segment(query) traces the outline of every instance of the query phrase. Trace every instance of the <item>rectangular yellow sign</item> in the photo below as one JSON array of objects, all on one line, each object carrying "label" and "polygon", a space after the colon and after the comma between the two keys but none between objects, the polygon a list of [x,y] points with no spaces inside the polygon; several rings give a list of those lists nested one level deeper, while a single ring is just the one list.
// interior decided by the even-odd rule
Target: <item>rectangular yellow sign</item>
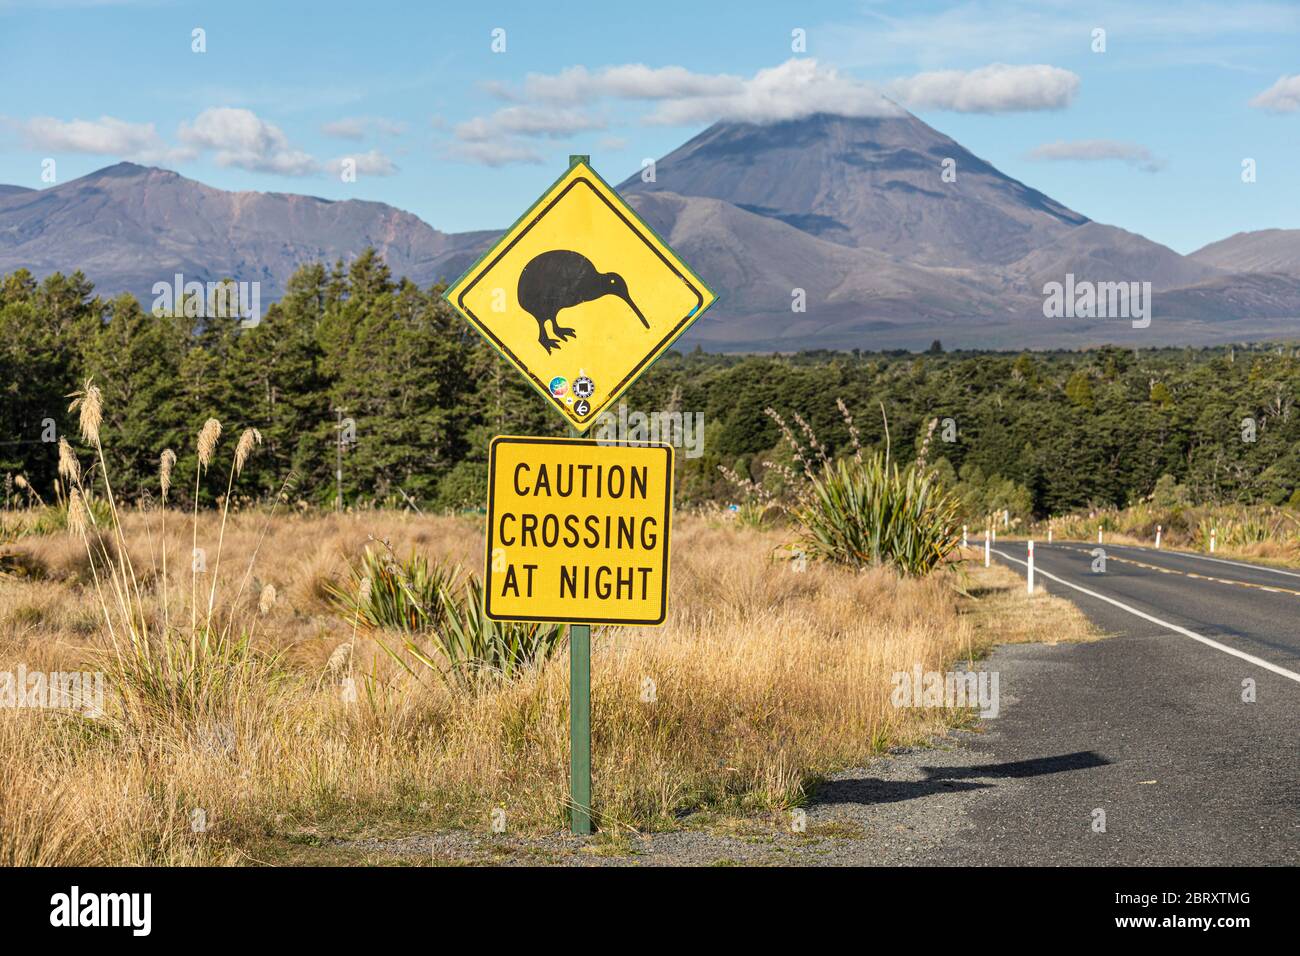
[{"label": "rectangular yellow sign", "polygon": [[666,617],[674,451],[669,445],[575,439],[501,436],[493,439],[490,449],[487,548],[485,579],[485,613],[493,620],[644,625],[661,625]]}]

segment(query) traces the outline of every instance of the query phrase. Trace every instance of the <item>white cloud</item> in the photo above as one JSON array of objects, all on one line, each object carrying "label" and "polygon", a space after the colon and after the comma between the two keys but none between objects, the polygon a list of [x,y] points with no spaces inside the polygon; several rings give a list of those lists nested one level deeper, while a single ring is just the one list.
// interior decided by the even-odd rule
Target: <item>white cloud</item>
[{"label": "white cloud", "polygon": [[357,174],[364,176],[386,177],[396,175],[399,170],[393,160],[378,149],[373,149],[368,152],[339,157],[327,163],[327,169],[336,174],[342,172],[344,161],[351,160]]},{"label": "white cloud", "polygon": [[554,74],[528,74],[520,92],[497,83],[488,86],[496,95],[519,102],[572,105],[589,103],[606,98],[657,102],[658,106],[644,120],[651,125],[688,125],[725,119],[755,122],[770,122],[803,117],[820,111],[855,116],[895,115],[899,108],[885,100],[874,86],[841,74],[811,58],[798,58],[758,72],[751,78],[722,74],[697,73],[680,66],[653,68],[640,64],[624,64],[593,71],[579,65]]},{"label": "white cloud", "polygon": [[822,112],[854,117],[900,115],[896,99],[909,105],[972,112],[1002,112],[1061,108],[1070,104],[1079,87],[1079,77],[1070,71],[1046,65],[1016,66],[994,64],[970,71],[923,73],[897,80],[885,90],[809,58],[794,58],[746,78],[723,74],[696,73],[679,66],[651,68],[641,64],[627,64],[594,71],[575,66],[555,74],[529,74],[519,91],[494,84],[493,92],[522,104],[544,104],[538,107],[513,106],[494,117],[469,121],[458,132],[461,138],[481,140],[493,134],[492,119],[500,128],[502,115],[524,115],[540,110],[551,119],[536,121],[547,135],[561,136],[600,126],[557,122],[558,118],[585,116],[553,105],[588,104],[605,98],[651,101],[656,104],[643,121],[651,125],[686,126],[723,120],[763,123],[797,119]]},{"label": "white cloud", "polygon": [[336,138],[355,140],[361,140],[366,135],[367,127],[361,118],[346,118],[340,120],[328,122],[321,125],[321,131],[324,135]]},{"label": "white cloud", "polygon": [[[745,78],[722,74],[694,73],[680,66],[650,68],[642,64],[627,64],[594,71],[575,66],[555,74],[529,74],[519,91],[496,83],[488,88],[516,104],[457,125],[454,136],[461,142],[450,154],[472,161],[500,165],[511,162],[541,162],[535,151],[518,141],[518,137],[563,138],[606,127],[606,122],[581,108],[603,99],[641,100],[655,103],[641,121],[650,126],[686,126],[722,121],[769,123],[799,119],[820,113],[857,117],[899,116],[905,111],[876,86],[843,73],[812,58],[794,58]],[[1009,66],[996,64],[968,72],[926,73],[896,81],[890,91],[916,105],[973,112],[997,112],[1061,108],[1069,104],[1078,90],[1079,78],[1069,71],[1049,66]]]},{"label": "white cloud", "polygon": [[1300,74],[1282,76],[1268,89],[1258,94],[1249,101],[1249,105],[1255,108],[1277,113],[1290,113],[1300,110]]},{"label": "white cloud", "polygon": [[541,156],[524,141],[524,137],[562,139],[584,132],[605,129],[605,121],[578,109],[545,105],[522,105],[503,108],[485,117],[477,117],[461,123],[453,129],[457,143],[447,149],[450,158],[496,167],[516,163],[537,164],[542,162]]},{"label": "white cloud", "polygon": [[371,134],[389,136],[398,136],[406,132],[408,126],[402,122],[380,117],[357,116],[359,117],[348,117],[325,123],[321,127],[322,133],[327,136],[357,141]]},{"label": "white cloud", "polygon": [[1055,161],[1096,161],[1119,160],[1153,173],[1164,167],[1164,161],[1153,156],[1148,148],[1139,144],[1107,139],[1090,139],[1092,140],[1060,141],[1041,145],[1028,152],[1029,159]]},{"label": "white cloud", "polygon": [[682,126],[725,120],[765,123],[799,118],[822,112],[861,117],[899,115],[900,107],[884,98],[876,87],[821,65],[814,59],[798,58],[758,72],[749,79],[720,74],[698,74],[681,67],[650,68],[640,64],[613,66],[594,72],[579,66],[554,75],[530,74],[520,94],[495,86],[496,91],[520,103],[457,125],[454,133],[461,144],[450,152],[457,157],[493,165],[515,162],[541,162],[536,153],[516,139],[523,136],[561,138],[606,127],[606,122],[575,106],[606,98],[653,101],[657,104],[642,121],[650,125]]},{"label": "white cloud", "polygon": [[215,160],[219,165],[282,175],[299,176],[318,171],[319,165],[310,154],[290,148],[287,138],[280,128],[263,120],[247,109],[223,107],[204,110],[192,123],[181,123],[179,137],[183,143],[196,149],[215,151]]},{"label": "white cloud", "polygon": [[29,148],[52,152],[74,152],[112,156],[149,163],[193,158],[193,150],[171,148],[160,137],[152,123],[132,123],[104,115],[98,121],[76,119],[65,121],[50,117],[36,117],[19,124]]},{"label": "white cloud", "polygon": [[642,64],[623,64],[592,72],[581,66],[573,67],[554,75],[529,74],[524,81],[525,98],[566,103],[580,103],[603,97],[650,100],[730,95],[740,92],[744,81],[736,76],[694,73],[680,66],[652,68]]},{"label": "white cloud", "polygon": [[921,73],[894,81],[889,87],[890,94],[910,108],[946,110],[969,113],[994,113],[1062,109],[1071,103],[1079,89],[1080,78],[1071,71],[1047,65],[1012,66],[996,63],[970,71],[949,70]]},{"label": "white cloud", "polygon": [[528,145],[517,140],[507,139],[454,143],[446,151],[447,158],[494,167],[498,167],[511,164],[539,164],[543,162],[542,157]]},{"label": "white cloud", "polygon": [[650,125],[685,125],[722,120],[765,123],[796,119],[819,113],[831,113],[854,117],[898,115],[901,111],[872,85],[847,76],[810,58],[799,58],[759,71],[730,93],[667,98],[645,118]]},{"label": "white cloud", "polygon": [[605,121],[579,110],[553,107],[513,106],[499,110],[487,117],[477,117],[457,125],[455,131],[457,138],[469,142],[479,142],[515,135],[537,137],[564,138],[580,132],[605,129]]}]

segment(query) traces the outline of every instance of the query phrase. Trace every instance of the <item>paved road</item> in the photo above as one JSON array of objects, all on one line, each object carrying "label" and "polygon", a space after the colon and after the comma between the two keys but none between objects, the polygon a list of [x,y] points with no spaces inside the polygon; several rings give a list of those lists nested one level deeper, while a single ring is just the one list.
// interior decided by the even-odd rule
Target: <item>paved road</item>
[{"label": "paved road", "polygon": [[[1095,543],[1035,543],[1037,569],[1218,642],[1300,676],[1300,571],[1273,568],[1215,556],[1119,545],[1100,545],[1105,555],[1105,572],[1093,571]],[[1137,619],[1132,613],[1041,576],[1037,579],[1051,591],[1072,599],[1103,625],[1125,634]],[[1022,572],[1026,549],[1023,541],[999,547],[1000,557]]]},{"label": "paved road", "polygon": [[[1300,864],[1300,574],[1174,552],[1104,544],[1105,572],[1094,571],[1094,543],[1036,543],[1036,583],[1074,602],[1113,638],[1088,644],[1004,646],[986,665],[1000,673],[1004,708],[999,718],[982,722],[988,732],[962,744],[972,759],[944,767],[928,767],[926,754],[916,754],[913,783],[978,784],[953,809],[960,823],[932,846],[913,846],[915,863]],[[999,542],[994,557],[1024,574],[1025,542]],[[855,799],[866,803],[889,780],[860,779]],[[1243,702],[1243,681],[1254,681],[1255,702]],[[1093,829],[1097,809],[1105,811],[1105,833]]]}]

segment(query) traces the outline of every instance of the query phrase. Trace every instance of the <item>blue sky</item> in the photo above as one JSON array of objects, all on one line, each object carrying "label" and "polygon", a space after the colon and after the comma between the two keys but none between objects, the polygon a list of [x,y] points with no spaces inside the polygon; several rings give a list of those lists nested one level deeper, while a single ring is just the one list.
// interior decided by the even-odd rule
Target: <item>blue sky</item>
[{"label": "blue sky", "polygon": [[[1108,3],[1005,2],[719,3],[358,3],[0,0],[0,183],[41,187],[42,160],[53,157],[61,183],[123,158],[163,166],[220,188],[295,192],[390,202],[447,231],[506,226],[560,173],[570,152],[588,153],[607,180],[618,181],[720,118],[769,119],[824,107],[869,113],[883,92],[1002,170],[1093,218],[1132,230],[1184,252],[1241,230],[1300,226],[1300,2]],[[342,182],[335,162],[348,156],[357,162],[356,182]],[[1257,181],[1242,183],[1242,160],[1256,160]],[[206,53],[192,52],[194,29],[205,30]],[[1096,28],[1105,30],[1105,52],[1093,52]],[[805,31],[806,49],[791,49],[795,29]],[[492,51],[496,29],[504,30],[505,52]]]}]

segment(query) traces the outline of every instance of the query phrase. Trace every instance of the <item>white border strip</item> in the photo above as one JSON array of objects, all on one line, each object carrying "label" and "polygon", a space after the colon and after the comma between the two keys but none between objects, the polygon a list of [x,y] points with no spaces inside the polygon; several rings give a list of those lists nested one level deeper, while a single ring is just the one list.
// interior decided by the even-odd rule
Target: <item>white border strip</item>
[{"label": "white border strip", "polygon": [[[1272,672],[1300,683],[1300,674],[1289,670],[1252,655],[1223,644],[1176,625],[1169,623],[1114,599],[1077,585],[1044,571],[1041,567],[1035,567],[1035,574],[1048,578],[1079,592],[1118,607],[1136,616],[1223,652],[1262,667]],[[1008,560],[1023,566],[1028,562],[1012,557],[999,549],[993,549],[994,553]]]}]

